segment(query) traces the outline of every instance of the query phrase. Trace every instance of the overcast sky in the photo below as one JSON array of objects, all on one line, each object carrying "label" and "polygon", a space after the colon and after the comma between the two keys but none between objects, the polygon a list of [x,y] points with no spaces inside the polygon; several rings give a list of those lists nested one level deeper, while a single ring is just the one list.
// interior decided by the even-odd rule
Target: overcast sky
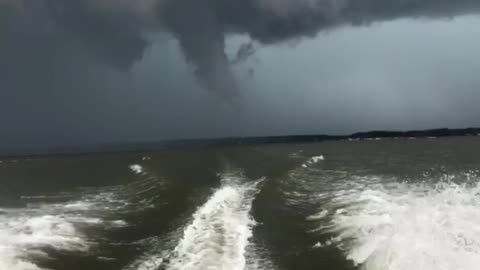
[{"label": "overcast sky", "polygon": [[[185,34],[184,27],[172,18],[158,25],[143,13],[138,22],[142,38],[137,38],[137,24],[105,38],[97,33],[95,27],[104,29],[108,35],[118,30],[116,24],[103,25],[103,21],[89,20],[87,26],[80,23],[83,19],[97,16],[85,11],[76,22],[53,19],[28,4],[12,7],[12,0],[0,0],[0,126],[0,149],[46,149],[57,146],[186,138],[304,134],[341,134],[374,129],[424,129],[428,128],[480,126],[480,19],[475,1],[463,0],[465,6],[457,9],[439,8],[430,13],[420,8],[411,14],[388,10],[387,15],[373,12],[354,16],[338,14],[344,19],[313,26],[303,31],[287,28],[292,34],[265,33],[247,24],[224,22],[231,30],[221,29],[222,43],[209,43],[198,36],[218,37],[205,26],[193,27],[194,34]],[[288,0],[278,0],[286,6],[272,8],[276,13],[289,8]],[[63,23],[68,26],[60,32],[52,29]],[[311,2],[332,3],[336,1],[312,0]],[[142,0],[137,3],[150,3],[156,0]],[[112,0],[102,0],[107,7]],[[40,26],[37,21],[48,21]]]}]

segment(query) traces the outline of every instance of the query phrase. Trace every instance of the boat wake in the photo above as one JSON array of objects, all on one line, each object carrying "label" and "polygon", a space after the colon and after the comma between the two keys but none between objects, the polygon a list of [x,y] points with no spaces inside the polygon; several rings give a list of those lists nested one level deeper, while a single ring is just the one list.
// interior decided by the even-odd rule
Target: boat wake
[{"label": "boat wake", "polygon": [[45,248],[73,252],[86,252],[89,248],[91,244],[79,230],[75,226],[76,223],[84,223],[99,222],[93,219],[75,217],[72,221],[70,216],[47,214],[32,210],[22,210],[0,209],[0,269],[19,270],[33,270],[42,269],[32,262],[32,259],[48,257],[47,253],[42,250]]},{"label": "boat wake", "polygon": [[205,204],[198,208],[193,215],[192,220],[184,229],[183,234],[175,248],[166,257],[157,254],[143,260],[131,269],[145,270],[153,269],[182,270],[199,270],[203,269],[220,270],[228,269],[232,270],[255,269],[261,269],[257,260],[253,259],[253,254],[249,254],[252,234],[252,227],[256,224],[250,214],[253,200],[259,191],[263,180],[253,181],[248,181],[243,177],[232,174],[224,174],[222,178],[222,184],[210,197]]},{"label": "boat wake", "polygon": [[124,213],[136,212],[149,208],[157,201],[156,195],[163,186],[163,182],[142,171],[141,177],[136,181],[126,185],[97,188],[84,188],[70,192],[63,192],[58,194],[21,196],[26,206],[22,208],[0,208],[0,269],[17,270],[34,270],[45,269],[38,265],[47,260],[51,260],[50,251],[54,250],[63,253],[85,254],[103,238],[85,233],[88,228],[91,234],[95,228],[102,231],[120,228],[127,226],[127,222],[122,219]]},{"label": "boat wake", "polygon": [[445,181],[434,184],[383,184],[372,178],[372,183],[345,187],[327,195],[330,199],[325,209],[317,215],[309,218],[322,224],[321,233],[333,235],[330,239],[317,243],[315,247],[334,245],[341,249],[354,264],[366,270],[402,270],[406,269],[417,270],[457,270],[476,270],[480,264],[480,184],[461,184]]}]

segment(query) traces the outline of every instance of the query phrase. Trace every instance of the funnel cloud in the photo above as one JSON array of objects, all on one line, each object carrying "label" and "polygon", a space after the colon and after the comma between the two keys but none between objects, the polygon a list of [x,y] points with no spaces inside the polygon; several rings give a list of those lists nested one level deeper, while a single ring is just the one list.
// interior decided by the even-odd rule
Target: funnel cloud
[{"label": "funnel cloud", "polygon": [[479,125],[480,110],[476,103],[480,98],[478,49],[480,42],[480,0],[156,0],[0,0],[0,153],[21,152],[48,152],[62,147],[130,142],[145,142],[169,139],[308,134],[342,134],[381,129],[427,129],[444,127],[459,128]]},{"label": "funnel cloud", "polygon": [[[391,20],[402,17],[435,18],[448,17],[479,12],[480,2],[475,0],[268,0],[196,0],[136,0],[0,0],[1,23],[0,34],[2,38],[1,55],[8,55],[7,60],[0,63],[3,76],[13,64],[20,69],[34,59],[41,61],[41,69],[57,69],[56,61],[70,61],[59,57],[55,62],[41,57],[56,55],[59,47],[68,54],[87,54],[92,61],[108,65],[121,70],[127,70],[143,57],[145,51],[149,44],[147,34],[162,31],[170,32],[178,41],[183,51],[185,59],[194,66],[194,72],[200,82],[204,87],[221,96],[228,97],[236,95],[238,88],[229,66],[229,61],[225,53],[225,39],[230,34],[243,34],[262,44],[270,44],[290,40],[313,37],[320,31],[344,25],[367,25],[376,21]],[[252,48],[247,45],[239,54],[239,59],[253,53]],[[30,75],[37,73],[34,69]]]}]

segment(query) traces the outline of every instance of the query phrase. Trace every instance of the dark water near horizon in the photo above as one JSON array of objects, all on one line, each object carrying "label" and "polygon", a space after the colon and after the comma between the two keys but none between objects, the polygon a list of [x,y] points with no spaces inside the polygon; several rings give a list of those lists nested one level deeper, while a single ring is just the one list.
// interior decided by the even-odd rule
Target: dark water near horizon
[{"label": "dark water near horizon", "polygon": [[305,144],[211,147],[202,149],[55,157],[21,160],[1,160],[0,168],[0,270],[164,270],[243,270],[365,269],[370,270],[475,270],[480,263],[480,137],[434,139],[396,139],[349,142],[345,141]]}]

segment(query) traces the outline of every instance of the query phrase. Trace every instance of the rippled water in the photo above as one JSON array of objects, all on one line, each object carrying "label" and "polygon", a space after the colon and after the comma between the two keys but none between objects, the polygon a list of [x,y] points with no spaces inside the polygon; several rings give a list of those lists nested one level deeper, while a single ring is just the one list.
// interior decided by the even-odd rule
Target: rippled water
[{"label": "rippled water", "polygon": [[473,270],[480,266],[480,158],[476,153],[480,148],[480,138],[462,138],[411,140],[404,139],[306,144],[224,147],[144,153],[131,153],[14,160],[1,160],[0,168],[0,269],[19,270],[111,270],[192,270],[209,269],[248,270],[319,269],[414,270],[418,269]]}]

